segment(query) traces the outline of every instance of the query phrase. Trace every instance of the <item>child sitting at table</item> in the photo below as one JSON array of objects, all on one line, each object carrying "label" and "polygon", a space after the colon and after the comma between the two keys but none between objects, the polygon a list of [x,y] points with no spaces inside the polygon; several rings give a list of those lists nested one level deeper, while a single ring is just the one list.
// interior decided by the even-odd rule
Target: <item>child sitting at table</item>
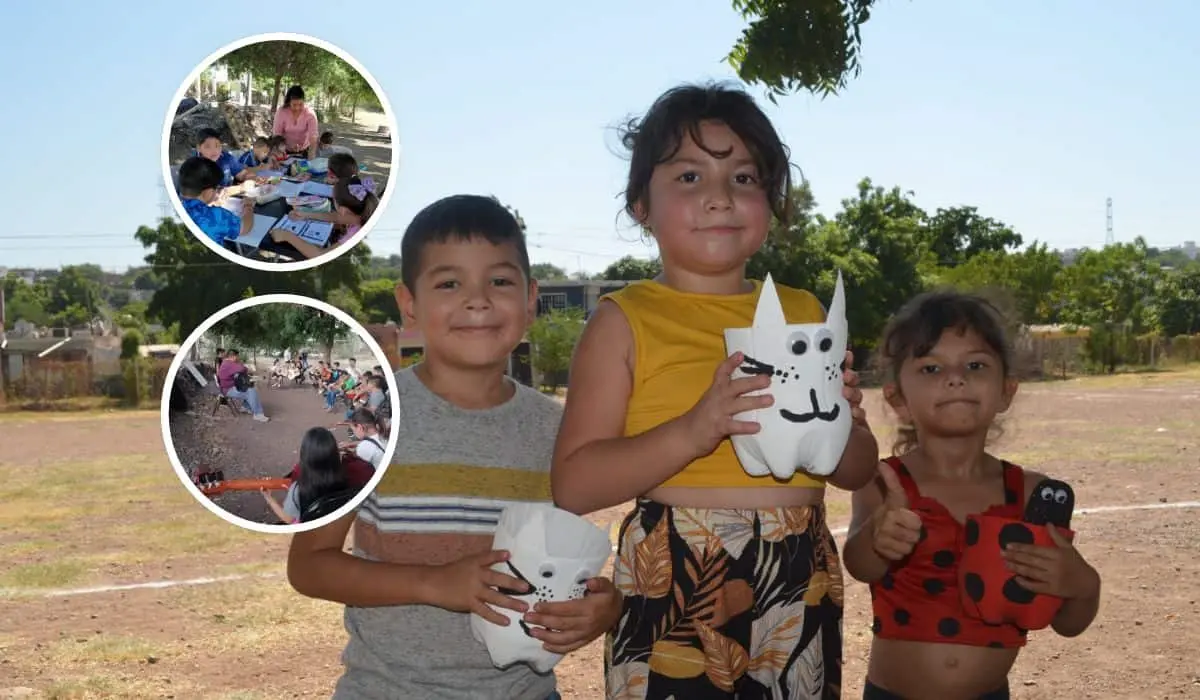
[{"label": "child sitting at table", "polygon": [[268,152],[268,168],[274,170],[283,170],[283,161],[287,160],[288,156],[286,149],[286,141],[284,137],[280,135],[274,135],[267,138]]},{"label": "child sitting at table", "polygon": [[224,190],[221,196],[231,196],[240,192],[245,181],[256,176],[258,168],[254,167],[246,167],[225,148],[219,132],[213,129],[202,129],[197,136],[196,154],[215,163],[222,173],[222,178],[219,184]]},{"label": "child sitting at table", "polygon": [[336,154],[350,154],[350,149],[344,146],[333,145],[334,135],[332,131],[325,131],[320,136],[319,140],[318,157],[330,158]]},{"label": "child sitting at table", "polygon": [[194,156],[183,163],[179,169],[180,194],[183,207],[189,217],[216,245],[223,245],[224,241],[235,239],[250,232],[254,223],[254,202],[249,199],[243,200],[241,218],[228,209],[212,205],[218,198],[217,190],[223,178],[222,170],[214,160],[199,156]]},{"label": "child sitting at table", "polygon": [[288,214],[291,219],[327,221],[334,223],[335,229],[328,248],[321,248],[305,241],[293,233],[284,229],[272,229],[269,233],[275,242],[289,244],[307,259],[322,255],[351,239],[374,213],[380,201],[375,193],[375,183],[370,177],[362,179],[355,177],[338,180],[333,189],[334,211],[329,213],[316,213],[294,210]]},{"label": "child sitting at table", "polygon": [[270,149],[267,138],[263,137],[258,137],[254,142],[251,148],[241,155],[237,162],[244,168],[259,169],[267,164],[270,153]]}]

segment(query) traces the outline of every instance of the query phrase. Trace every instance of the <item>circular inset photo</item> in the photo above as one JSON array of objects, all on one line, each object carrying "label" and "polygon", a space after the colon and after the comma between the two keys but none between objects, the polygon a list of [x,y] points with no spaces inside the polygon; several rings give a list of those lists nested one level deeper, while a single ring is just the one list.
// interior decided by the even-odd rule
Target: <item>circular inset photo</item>
[{"label": "circular inset photo", "polygon": [[351,512],[376,487],[394,452],[395,442],[391,397],[395,395],[395,379],[382,349],[367,330],[342,311],[323,302],[282,293],[243,300],[209,317],[183,344],[166,376],[161,411],[162,431],[169,458],[186,488],[208,509],[230,523],[261,532],[298,532],[318,527]]},{"label": "circular inset photo", "polygon": [[394,188],[388,183],[400,164],[394,113],[378,83],[352,56],[325,41],[298,34],[266,34],[248,37],[220,49],[202,61],[184,81],[168,107],[162,135],[162,164],[167,194],[179,218],[203,245],[229,260],[258,270],[283,271],[308,269],[338,257],[363,239],[378,219]]}]

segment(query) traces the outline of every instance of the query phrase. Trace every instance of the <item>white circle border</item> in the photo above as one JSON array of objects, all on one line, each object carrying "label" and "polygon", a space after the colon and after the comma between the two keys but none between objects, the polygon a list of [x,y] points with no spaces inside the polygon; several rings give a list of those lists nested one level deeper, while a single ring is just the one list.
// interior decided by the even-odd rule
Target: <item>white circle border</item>
[{"label": "white circle border", "polygon": [[241,300],[216,312],[198,326],[181,345],[166,374],[160,405],[160,420],[162,437],[169,461],[186,489],[203,506],[226,522],[251,531],[269,534],[293,534],[316,529],[343,517],[359,507],[384,477],[396,450],[399,431],[399,420],[393,420],[380,468],[376,469],[370,481],[352,499],[337,510],[314,521],[287,525],[276,525],[254,522],[230,513],[201,492],[182,465],[174,446],[170,426],[170,394],[177,376],[187,355],[203,335],[220,321],[240,311],[265,304],[284,303],[307,306],[333,316],[359,335],[375,356],[380,365],[387,368],[385,379],[394,405],[398,392],[394,374],[396,370],[389,365],[386,355],[374,337],[359,323],[345,312],[325,302],[294,294],[269,294]]},{"label": "white circle border", "polygon": [[[375,77],[351,55],[336,45],[308,35],[285,32],[275,32],[254,35],[234,41],[211,53],[191,71],[180,86],[167,108],[160,144],[160,157],[165,190],[179,220],[207,248],[229,261],[255,270],[273,272],[289,272],[307,270],[337,259],[362,242],[382,216],[392,197],[399,172],[401,148],[396,116],[385,93]],[[391,158],[387,186],[373,215],[355,235],[332,251],[316,258],[287,263],[275,263],[242,257],[213,242],[188,216],[174,187],[169,156],[170,134],[176,111],[187,90],[210,65],[234,50],[266,41],[292,41],[308,44],[334,54],[360,73],[379,99],[390,131]]]}]

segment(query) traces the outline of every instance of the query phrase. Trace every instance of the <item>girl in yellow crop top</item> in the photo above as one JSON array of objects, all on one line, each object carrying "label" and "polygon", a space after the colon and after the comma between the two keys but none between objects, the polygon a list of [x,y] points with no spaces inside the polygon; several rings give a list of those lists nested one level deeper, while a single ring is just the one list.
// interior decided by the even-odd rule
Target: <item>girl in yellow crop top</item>
[{"label": "girl in yellow crop top", "polygon": [[[824,480],[799,473],[788,482],[747,476],[736,461],[728,436],[756,431],[756,424],[734,421],[734,414],[771,405],[771,397],[745,395],[770,386],[771,377],[731,378],[742,357],[725,357],[723,328],[751,326],[761,283],[745,280],[747,260],[764,244],[773,216],[786,223],[791,182],[788,152],[766,116],[746,93],[722,86],[682,86],[666,92],[624,136],[632,157],[625,196],[627,213],[656,239],[664,268],[656,279],[636,282],[604,299],[588,323],[573,360],[568,399],[551,469],[554,500],[562,507],[582,514],[637,500],[621,526],[613,580],[624,597],[624,612],[608,639],[606,682],[608,696],[655,698],[766,696],[840,698],[841,662],[842,576],[835,544],[825,521]],[[856,421],[839,466],[826,481],[848,491],[865,486],[875,475],[879,450],[865,421],[855,373],[845,371],[846,393]],[[825,313],[811,293],[776,285],[789,323],[820,322]]]}]

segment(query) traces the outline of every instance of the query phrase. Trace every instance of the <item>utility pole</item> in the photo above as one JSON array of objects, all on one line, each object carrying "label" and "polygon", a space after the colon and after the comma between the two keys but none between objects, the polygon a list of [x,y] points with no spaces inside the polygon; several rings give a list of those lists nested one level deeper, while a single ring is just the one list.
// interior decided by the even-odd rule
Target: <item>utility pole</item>
[{"label": "utility pole", "polygon": [[1111,197],[1106,198],[1106,236],[1105,243],[1106,247],[1113,245],[1115,241],[1114,237],[1113,220],[1113,201]]}]

